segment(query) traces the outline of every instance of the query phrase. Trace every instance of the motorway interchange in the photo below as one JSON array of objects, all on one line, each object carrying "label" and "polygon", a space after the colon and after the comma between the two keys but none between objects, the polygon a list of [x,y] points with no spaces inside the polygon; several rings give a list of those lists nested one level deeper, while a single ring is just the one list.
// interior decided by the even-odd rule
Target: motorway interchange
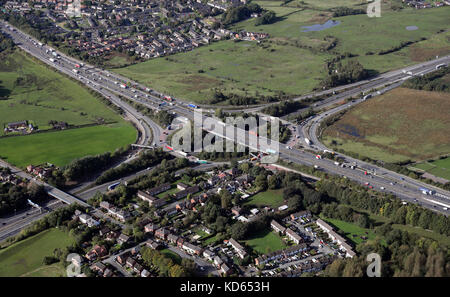
[{"label": "motorway interchange", "polygon": [[[163,95],[142,85],[105,70],[88,65],[84,65],[76,60],[52,49],[7,24],[2,21],[1,30],[10,35],[18,46],[31,55],[61,72],[81,82],[104,96],[125,111],[127,117],[134,122],[142,134],[138,144],[161,146],[166,146],[165,142],[161,139],[161,135],[164,130],[146,116],[142,114],[129,104],[119,98],[119,96],[153,109],[166,110],[178,116],[193,120],[195,108],[180,100],[168,104]],[[309,166],[317,166],[323,171],[342,176],[366,185],[371,185],[375,190],[389,192],[407,202],[418,203],[432,210],[448,215],[450,206],[450,193],[441,189],[371,164],[342,155],[347,164],[357,164],[357,168],[353,169],[348,166],[337,166],[333,160],[316,158],[317,151],[321,152],[327,148],[319,142],[316,134],[318,126],[324,118],[356,104],[364,99],[358,99],[312,117],[302,126],[298,126],[297,130],[300,134],[300,139],[309,138],[314,143],[309,148],[315,152],[293,148],[274,141],[269,141],[264,137],[258,136],[259,145],[253,148],[263,152],[273,151],[273,147],[279,148],[275,153],[281,158],[292,162]],[[320,110],[345,99],[357,96],[362,92],[368,92],[373,89],[386,87],[383,92],[399,85],[413,74],[422,74],[435,70],[437,65],[450,62],[450,55],[402,69],[385,73],[375,78],[365,81],[299,97],[293,100],[299,100],[325,94],[335,94],[315,104],[313,109]],[[221,137],[227,138],[223,132],[227,125],[211,117],[203,115],[212,110],[203,110],[202,120],[207,120],[213,123],[216,129],[209,131]],[[426,195],[419,190],[420,186],[434,191],[432,195]],[[265,106],[261,106],[257,108],[248,108],[245,112],[256,112]],[[241,133],[248,134],[243,130],[235,127],[235,136]],[[234,138],[235,142],[249,146],[241,140]]]}]

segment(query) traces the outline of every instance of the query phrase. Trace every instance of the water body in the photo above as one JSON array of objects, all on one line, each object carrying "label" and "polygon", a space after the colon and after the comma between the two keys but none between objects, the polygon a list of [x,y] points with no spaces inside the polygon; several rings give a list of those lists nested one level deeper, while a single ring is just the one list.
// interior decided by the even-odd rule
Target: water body
[{"label": "water body", "polygon": [[305,30],[301,31],[303,32],[320,31],[337,26],[342,22],[340,21],[329,20],[323,24],[317,24],[309,26],[303,26],[301,27]]},{"label": "water body", "polygon": [[407,25],[406,30],[411,31],[420,29],[416,26],[408,26]]}]

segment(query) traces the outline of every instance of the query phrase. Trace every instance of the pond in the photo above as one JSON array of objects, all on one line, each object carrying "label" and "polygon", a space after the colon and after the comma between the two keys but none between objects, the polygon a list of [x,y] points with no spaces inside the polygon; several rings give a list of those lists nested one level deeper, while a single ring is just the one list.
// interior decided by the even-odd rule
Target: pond
[{"label": "pond", "polygon": [[309,26],[303,26],[301,27],[305,30],[301,31],[303,32],[320,31],[337,26],[342,22],[339,21],[329,20],[323,24],[316,24]]},{"label": "pond", "polygon": [[406,29],[407,30],[409,31],[418,30],[418,27],[416,26],[407,26]]}]

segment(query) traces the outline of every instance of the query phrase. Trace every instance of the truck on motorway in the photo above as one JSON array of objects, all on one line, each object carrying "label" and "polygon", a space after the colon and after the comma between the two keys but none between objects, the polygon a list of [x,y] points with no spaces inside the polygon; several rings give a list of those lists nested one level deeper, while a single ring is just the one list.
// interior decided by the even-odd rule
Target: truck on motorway
[{"label": "truck on motorway", "polygon": [[164,99],[170,102],[174,100],[173,99],[171,96],[164,96]]},{"label": "truck on motorway", "polygon": [[312,143],[308,138],[305,138],[305,142],[309,145],[313,144]]},{"label": "truck on motorway", "polygon": [[419,189],[423,194],[428,195],[432,195],[436,192],[433,190],[431,190],[426,188],[420,187]]},{"label": "truck on motorway", "polygon": [[73,72],[76,74],[80,73],[78,72],[80,71],[76,69],[72,69],[72,73]]},{"label": "truck on motorway", "polygon": [[114,190],[118,185],[120,185],[121,182],[118,182],[114,183],[108,186],[108,191]]},{"label": "truck on motorway", "polygon": [[316,155],[316,159],[322,159],[321,155]]},{"label": "truck on motorway", "polygon": [[193,104],[188,104],[188,108],[189,107],[196,109],[198,108],[198,106]]},{"label": "truck on motorway", "polygon": [[447,67],[448,66],[444,63],[436,65],[436,70],[442,68]]},{"label": "truck on motorway", "polygon": [[207,164],[209,163],[205,160],[197,160],[197,163],[202,164]]},{"label": "truck on motorway", "polygon": [[365,96],[364,95],[363,100],[366,100],[372,97],[372,96],[373,95],[369,94]]},{"label": "truck on motorway", "polygon": [[55,59],[51,58],[48,60],[54,63],[55,61]]},{"label": "truck on motorway", "polygon": [[120,84],[120,87],[124,89],[127,89],[127,85],[125,84]]},{"label": "truck on motorway", "polygon": [[77,68],[81,68],[81,65],[79,64],[75,64],[76,69]]}]

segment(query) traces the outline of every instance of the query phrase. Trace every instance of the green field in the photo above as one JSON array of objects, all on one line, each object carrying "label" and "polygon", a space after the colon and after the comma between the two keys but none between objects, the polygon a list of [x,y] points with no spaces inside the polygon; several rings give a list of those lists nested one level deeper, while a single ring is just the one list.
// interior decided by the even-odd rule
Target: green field
[{"label": "green field", "polygon": [[352,108],[337,121],[323,131],[322,138],[325,145],[348,152],[356,153],[360,155],[387,162],[397,162],[410,160],[415,161],[425,160],[448,153],[450,149],[450,119],[448,115],[450,111],[450,94],[415,90],[403,88],[397,88],[381,96],[370,99]]},{"label": "green field", "polygon": [[245,240],[245,243],[259,254],[265,254],[286,248],[287,246],[282,240],[280,236],[274,232],[269,230],[260,233],[249,239]]},{"label": "green field", "polygon": [[[325,61],[339,54],[350,53],[358,56],[350,59],[357,59],[368,69],[382,72],[432,58],[449,53],[448,33],[436,34],[439,30],[447,28],[450,7],[417,10],[406,8],[396,13],[388,9],[383,9],[382,18],[369,18],[366,14],[333,18],[341,22],[338,26],[315,32],[303,32],[302,27],[314,24],[321,24],[332,18],[332,14],[328,9],[339,6],[358,6],[367,2],[357,0],[311,1],[292,1],[281,8],[282,1],[256,1],[263,7],[276,13],[278,21],[272,24],[256,26],[253,18],[236,24],[231,28],[234,32],[242,30],[270,33],[270,38],[262,43],[222,41],[198,48],[193,51],[155,59],[127,67],[113,70],[119,73],[173,96],[201,103],[209,103],[215,88],[219,89],[226,94],[232,93],[251,96],[272,95],[281,90],[289,94],[303,94],[311,91],[325,75]],[[406,41],[411,41],[415,43],[392,53],[378,56],[377,52],[390,49]],[[330,40],[336,40],[336,46],[328,50],[322,50],[330,44]],[[417,26],[419,30],[406,30],[406,26]],[[217,103],[224,106],[227,101]]]},{"label": "green field", "polygon": [[[48,122],[51,120],[64,121],[71,125],[80,125],[96,123],[101,119],[107,122],[123,122],[122,118],[89,93],[87,89],[83,88],[75,82],[33,60],[21,52],[17,51],[0,61],[0,84],[11,92],[9,99],[0,101],[0,123],[3,127],[6,123],[25,120],[31,121],[42,130],[51,128]],[[23,78],[22,84],[17,82],[17,78]]]},{"label": "green field", "polygon": [[243,204],[248,204],[260,206],[269,206],[273,208],[274,208],[278,207],[282,205],[284,201],[283,196],[283,191],[284,190],[281,189],[277,190],[269,190],[262,192],[259,193],[253,196],[248,198],[246,202]]},{"label": "green field", "polygon": [[0,60],[0,79],[2,87],[10,93],[7,100],[0,100],[0,123],[2,127],[0,136],[4,134],[3,126],[10,122],[27,120],[42,131],[52,128],[49,124],[50,120],[66,122],[70,125],[82,125],[102,123],[114,123],[108,125],[69,130],[58,132],[35,134],[18,137],[0,138],[0,157],[18,166],[35,165],[47,162],[62,166],[77,158],[92,154],[96,154],[114,150],[125,145],[135,142],[137,134],[133,126],[127,122],[78,84],[58,73],[54,72],[17,50]]},{"label": "green field", "polygon": [[421,163],[414,165],[414,167],[429,173],[435,176],[444,178],[445,179],[450,180],[450,157],[434,161]]},{"label": "green field", "polygon": [[335,219],[324,218],[325,221],[331,224],[336,227],[336,229],[343,231],[345,233],[345,237],[347,238],[356,245],[364,242],[364,240],[360,237],[363,236],[367,237],[367,240],[371,240],[375,238],[376,236],[372,229],[362,228],[352,223],[347,222]]},{"label": "green field", "polygon": [[122,122],[114,124],[88,127],[61,131],[40,133],[23,136],[8,137],[0,139],[0,157],[6,161],[19,167],[25,167],[31,164],[37,165],[45,162],[49,162],[57,166],[63,166],[69,163],[73,160],[88,155],[94,155],[108,151],[113,151],[117,148],[122,147],[134,142],[137,136],[136,131],[131,125]]},{"label": "green field", "polygon": [[0,250],[0,276],[4,277],[8,276],[12,277],[17,276],[60,276],[64,271],[63,269],[55,264],[48,266],[43,265],[43,258],[46,256],[52,256],[55,248],[64,248],[70,245],[73,241],[66,232],[56,229],[50,229],[7,247],[6,249]]},{"label": "green field", "polygon": [[[221,41],[194,50],[187,53],[181,53],[165,58],[154,59],[124,68],[114,69],[115,72],[150,86],[158,90],[174,96],[202,103],[207,103],[214,89],[218,88],[225,93],[247,94],[254,96],[258,93],[262,95],[275,94],[277,90],[295,94],[308,92],[317,85],[317,80],[324,76],[323,64],[329,54],[313,54],[309,50],[288,46],[269,44],[263,47],[255,42],[247,42]],[[302,83],[293,85],[293,81]]]}]

